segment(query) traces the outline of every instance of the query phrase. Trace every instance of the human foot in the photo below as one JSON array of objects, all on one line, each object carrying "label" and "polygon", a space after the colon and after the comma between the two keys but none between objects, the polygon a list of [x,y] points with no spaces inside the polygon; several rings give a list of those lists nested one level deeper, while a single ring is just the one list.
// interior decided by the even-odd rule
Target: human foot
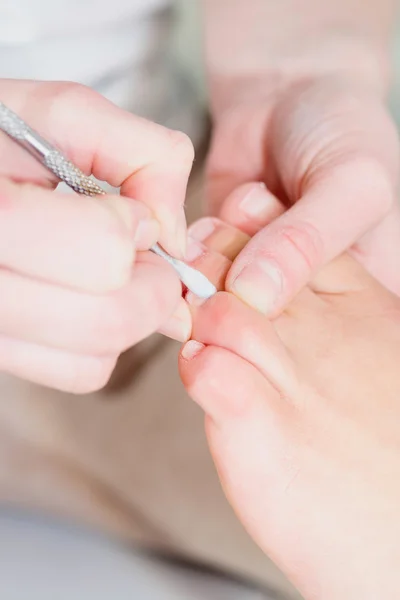
[{"label": "human foot", "polygon": [[[400,596],[400,368],[400,301],[377,283],[350,257],[344,256],[327,266],[278,318],[271,322],[230,294],[222,293],[194,310],[193,340],[184,346],[180,359],[181,376],[189,393],[205,409],[207,433],[212,453],[226,494],[251,535],[287,575],[308,600],[393,599]],[[205,272],[228,269],[230,259],[217,257],[223,251],[215,231],[206,237],[203,253],[196,258]],[[215,220],[216,229],[225,227]]]}]

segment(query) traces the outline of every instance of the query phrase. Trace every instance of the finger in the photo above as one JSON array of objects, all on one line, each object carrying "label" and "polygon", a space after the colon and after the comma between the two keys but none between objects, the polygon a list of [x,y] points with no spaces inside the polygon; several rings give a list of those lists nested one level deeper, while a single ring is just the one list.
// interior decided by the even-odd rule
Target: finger
[{"label": "finger", "polygon": [[355,244],[351,250],[351,254],[382,284],[388,289],[399,296],[400,292],[400,208],[398,202],[396,202],[389,214],[371,231],[365,235]]},{"label": "finger", "polygon": [[279,216],[285,212],[286,208],[266,187],[264,183],[249,183],[236,188],[226,199],[222,204],[219,215],[220,219],[225,222],[242,231],[251,237],[263,227],[274,221]]},{"label": "finger", "polygon": [[118,288],[126,283],[130,275],[136,249],[148,249],[158,235],[159,227],[144,204],[119,197],[108,196],[99,200],[95,198],[81,198],[77,195],[61,194],[30,185],[18,185],[4,179],[0,183],[0,265],[8,269],[37,278],[93,292],[103,292]]},{"label": "finger", "polygon": [[284,205],[268,190],[264,184],[245,184],[234,190],[222,204],[220,218],[207,217],[198,220],[189,227],[188,233],[190,237],[203,243],[207,248],[223,254],[231,260],[235,258],[254,234],[274,220],[286,210]]},{"label": "finger", "polygon": [[203,246],[211,251],[220,253],[228,259],[232,261],[245,246],[249,240],[250,237],[238,229],[229,225],[218,218],[206,217],[197,221],[189,227],[188,234],[190,238],[203,244]]},{"label": "finger", "polygon": [[227,288],[255,308],[268,315],[279,313],[304,285],[308,282],[319,267],[353,244],[363,233],[380,219],[389,208],[392,200],[392,190],[384,171],[374,162],[349,160],[339,166],[328,165],[324,179],[318,179],[308,186],[298,203],[265,229],[255,235],[234,263],[227,277]]},{"label": "finger", "polygon": [[295,206],[254,237],[235,262],[227,279],[227,287],[262,312],[272,315],[280,311],[320,266],[343,252],[387,214],[392,206],[398,171],[398,142],[396,130],[382,102],[366,90],[357,88],[346,82],[332,77],[310,83],[306,82],[285,92],[274,110],[270,125],[270,156],[269,167],[274,166],[276,182],[280,180],[284,195]]},{"label": "finger", "polygon": [[[228,224],[217,218],[209,217],[200,219],[189,227],[189,247],[187,256],[196,268],[198,268],[210,278],[219,290],[224,289],[225,280],[230,264],[249,241],[250,237],[245,231],[257,231],[273,219],[284,210],[283,206],[263,185],[257,184],[242,185],[228,197],[222,208],[227,217],[236,222],[239,228]],[[257,217],[252,217],[250,213],[256,214],[256,209],[246,212],[246,206],[253,201],[253,195],[257,206],[266,203],[266,208],[262,211],[258,211]],[[202,304],[193,295],[189,294],[185,297],[189,303],[198,305]]]},{"label": "finger", "polygon": [[[193,160],[193,148],[189,139],[182,133],[172,131],[133,115],[119,108],[94,91],[76,84],[3,81],[0,88],[2,100],[23,118],[44,137],[59,148],[86,173],[121,189],[122,195],[142,201],[150,207],[161,224],[160,242],[169,252],[183,255],[186,236],[183,209],[187,182]],[[1,138],[0,152],[5,158],[2,162],[1,173],[23,181],[48,182],[48,177],[43,168],[35,164],[35,160],[24,157],[24,162],[20,163],[22,152],[6,138]]]},{"label": "finger", "polygon": [[[207,217],[195,222],[189,229],[189,246],[186,259],[192,262],[193,266],[201,270],[216,286],[218,290],[224,290],[226,276],[231,263],[250,240],[249,236],[239,229],[228,224],[217,218]],[[256,225],[254,221],[250,224],[254,232],[264,225],[268,223],[270,218],[284,207],[277,201],[270,202],[270,195],[263,186],[257,185],[255,191],[254,184],[250,186],[244,186],[239,190],[235,191],[228,200],[228,205],[236,216],[236,222],[244,225],[244,229],[250,229],[249,215],[242,211],[238,200],[249,192],[249,188],[254,190],[257,194],[266,195],[268,199],[268,206],[273,209],[264,212],[263,221],[260,215]],[[188,303],[198,305],[203,303],[189,293],[185,296]]]},{"label": "finger", "polygon": [[79,293],[75,291],[31,280],[6,271],[0,271],[0,287],[1,291],[0,312],[0,334],[28,342],[81,354],[100,355],[116,355],[137,343],[156,331],[171,315],[178,304],[181,293],[181,285],[173,270],[158,257],[148,253],[139,256],[135,269],[128,284],[123,288],[115,292],[98,296]]},{"label": "finger", "polygon": [[182,297],[179,301],[178,305],[171,317],[160,328],[158,332],[177,341],[181,342],[185,342],[190,339],[192,327],[192,316],[187,302]]},{"label": "finger", "polygon": [[117,356],[86,356],[67,352],[21,341],[0,335],[0,370],[18,377],[29,380],[33,383],[76,394],[86,394],[103,388],[108,381],[116,364]]},{"label": "finger", "polygon": [[[204,274],[215,286],[217,290],[224,290],[226,275],[232,263],[231,261],[222,254],[209,249],[203,244],[189,237],[186,257],[186,261],[192,266]],[[205,301],[189,291],[187,291],[184,295],[186,301],[192,305],[201,305]]]}]

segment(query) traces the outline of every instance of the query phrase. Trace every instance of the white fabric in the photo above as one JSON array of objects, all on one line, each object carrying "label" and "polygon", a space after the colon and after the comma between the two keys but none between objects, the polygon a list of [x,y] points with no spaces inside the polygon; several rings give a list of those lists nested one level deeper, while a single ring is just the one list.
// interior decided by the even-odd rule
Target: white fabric
[{"label": "white fabric", "polygon": [[0,5],[0,78],[75,81],[92,87],[122,107],[174,128],[182,129],[194,137],[198,136],[198,108],[193,91],[185,78],[174,63],[168,50],[169,36],[173,22],[173,0],[1,0]]}]

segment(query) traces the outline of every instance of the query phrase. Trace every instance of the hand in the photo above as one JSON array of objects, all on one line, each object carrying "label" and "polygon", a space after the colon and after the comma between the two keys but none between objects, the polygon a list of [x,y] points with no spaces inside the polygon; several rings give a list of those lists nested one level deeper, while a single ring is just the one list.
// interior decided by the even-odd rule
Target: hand
[{"label": "hand", "polygon": [[275,195],[289,209],[270,226],[263,229],[255,236],[235,261],[227,279],[227,287],[245,301],[266,314],[277,315],[307,282],[316,270],[349,247],[358,260],[388,288],[400,294],[400,221],[398,205],[394,203],[399,161],[397,132],[379,94],[353,77],[329,75],[310,78],[303,82],[284,86],[282,90],[264,90],[260,82],[247,81],[232,92],[215,112],[215,127],[208,165],[208,197],[210,211],[226,220],[221,201],[240,184],[252,181],[262,181],[267,185],[270,195],[254,192],[243,200],[242,210],[247,212],[248,221],[261,223]]},{"label": "hand", "polygon": [[[158,239],[174,255],[183,255],[186,238],[183,208],[186,186],[193,159],[193,151],[190,143],[183,134],[173,132],[122,111],[94,92],[78,85],[7,81],[0,81],[0,98],[61,150],[84,171],[121,189],[122,196],[90,198],[52,192],[57,182],[45,169],[4,135],[0,135],[0,370],[42,384],[69,391],[82,393],[101,388],[109,378],[119,354],[155,331],[176,311],[188,310],[181,301],[181,285],[175,274],[163,260],[145,251]],[[188,331],[180,331],[175,317],[175,336],[186,340]]]},{"label": "hand", "polygon": [[[398,507],[400,499],[400,300],[382,287],[347,254],[323,268],[278,318],[271,322],[230,294],[219,294],[201,306],[194,306],[193,340],[184,345],[180,358],[180,372],[188,392],[206,413],[206,430],[213,457],[226,494],[249,533],[287,575],[307,600],[395,599],[399,596],[400,522]],[[214,229],[197,248],[196,266],[222,281],[236,252],[246,243],[246,235],[215,219]],[[249,230],[248,217],[239,211],[237,194],[230,197],[223,210],[230,222]],[[269,216],[283,209],[276,203]],[[205,220],[193,226],[205,230]]]}]

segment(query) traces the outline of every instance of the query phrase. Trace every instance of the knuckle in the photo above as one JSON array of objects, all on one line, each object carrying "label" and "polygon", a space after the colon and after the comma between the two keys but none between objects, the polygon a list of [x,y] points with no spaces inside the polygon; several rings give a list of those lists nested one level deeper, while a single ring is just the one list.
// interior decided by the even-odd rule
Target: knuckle
[{"label": "knuckle", "polygon": [[356,205],[358,210],[363,211],[372,207],[375,216],[384,215],[390,210],[394,201],[395,178],[386,164],[377,158],[366,153],[353,153],[341,157],[336,164],[328,163],[316,168],[314,173],[307,183],[311,186],[316,184],[316,190],[321,183],[322,191],[328,186],[337,191],[338,195],[348,198],[350,202]]},{"label": "knuckle", "polygon": [[[89,118],[93,111],[99,110],[107,100],[94,90],[82,84],[74,82],[57,82],[46,84],[40,91],[40,96],[39,100],[46,116],[47,128],[58,132],[63,131],[66,138],[71,137],[75,134],[79,123],[82,124],[85,118]],[[83,166],[82,159],[80,166]],[[76,154],[78,149],[74,149]],[[87,156],[82,158],[87,160]],[[62,126],[60,130],[60,122]]]},{"label": "knuckle", "polygon": [[100,390],[105,387],[109,380],[115,367],[117,357],[103,357],[89,356],[91,357],[79,358],[75,360],[68,373],[65,374],[63,388],[68,392],[74,394],[89,394]]},{"label": "knuckle", "polygon": [[380,161],[370,158],[364,158],[353,162],[352,166],[357,178],[362,188],[361,192],[365,194],[366,199],[375,207],[376,216],[383,216],[389,212],[393,205],[394,199],[394,189],[389,172]]},{"label": "knuckle", "polygon": [[192,164],[195,155],[193,143],[187,134],[177,130],[170,130],[168,133],[169,139],[168,139],[170,147],[174,156],[180,161],[184,160],[186,164],[187,163]]},{"label": "knuckle", "polygon": [[319,263],[321,258],[324,254],[324,246],[322,237],[317,228],[310,223],[304,221],[300,221],[293,225],[286,225],[281,229],[280,234],[281,238],[297,256],[300,256],[308,268],[313,269]]},{"label": "knuckle", "polygon": [[82,84],[74,82],[58,82],[46,86],[45,91],[49,103],[49,107],[51,114],[55,118],[59,118],[60,114],[73,114],[78,107],[85,106],[90,106],[94,99],[98,97],[98,94],[90,88]]}]

